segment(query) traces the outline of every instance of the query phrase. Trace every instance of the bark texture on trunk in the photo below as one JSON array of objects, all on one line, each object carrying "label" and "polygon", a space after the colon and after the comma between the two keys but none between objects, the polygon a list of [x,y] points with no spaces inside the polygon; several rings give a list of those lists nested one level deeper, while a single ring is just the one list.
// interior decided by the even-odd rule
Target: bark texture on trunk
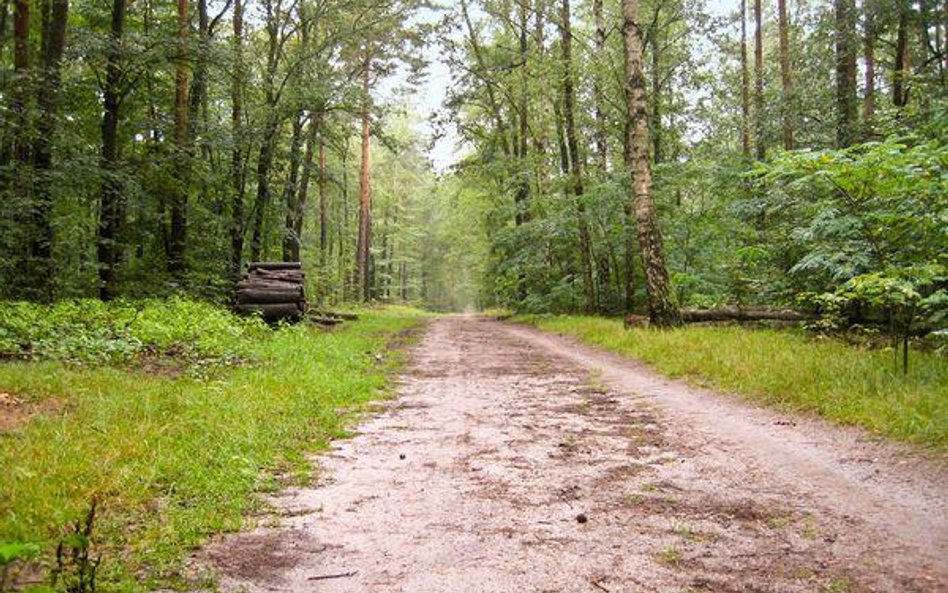
[{"label": "bark texture on trunk", "polygon": [[778,0],[778,14],[779,46],[781,73],[781,88],[782,92],[781,103],[781,110],[783,129],[783,147],[787,150],[794,150],[794,142],[793,109],[792,110],[793,94],[791,64],[789,41],[789,25],[787,13],[786,0]]},{"label": "bark texture on trunk", "polygon": [[[608,164],[607,125],[605,114],[603,107],[604,99],[603,95],[602,82],[599,76],[595,75],[593,88],[594,108],[594,116],[596,124],[595,146],[598,165],[601,171],[606,171]],[[595,30],[595,50],[597,56],[604,56],[606,51],[606,31],[603,13],[603,0],[593,0],[593,10]]]},{"label": "bark texture on trunk", "polygon": [[42,69],[39,77],[36,102],[38,115],[32,152],[34,181],[31,212],[30,267],[27,275],[34,297],[44,301],[52,300],[54,274],[52,256],[53,230],[52,223],[53,192],[52,188],[53,142],[57,127],[60,92],[61,65],[65,44],[69,5],[68,0],[52,0],[43,15],[41,43],[42,47]]},{"label": "bark texture on trunk", "polygon": [[741,18],[741,46],[740,50],[741,60],[741,141],[742,153],[744,157],[749,159],[750,155],[750,134],[749,130],[750,122],[749,91],[749,80],[747,46],[746,15],[747,9],[746,4],[746,0],[741,0],[740,6]]},{"label": "bark texture on trunk", "polygon": [[762,5],[761,0],[754,0],[754,16],[755,24],[754,47],[754,74],[755,78],[754,89],[754,129],[755,153],[756,159],[762,161],[766,156],[766,148],[764,127],[763,62],[762,23]]},{"label": "bark texture on trunk", "polygon": [[242,262],[245,224],[244,217],[244,200],[246,173],[246,165],[244,161],[243,104],[243,91],[245,82],[243,34],[243,0],[234,0],[232,19],[233,35],[232,39],[234,60],[231,91],[231,119],[232,139],[231,162],[232,188],[231,231],[231,271],[235,280],[240,277]]},{"label": "bark texture on trunk", "polygon": [[856,115],[856,60],[855,37],[855,0],[834,0],[835,16],[836,88],[836,143],[838,148],[847,147],[855,141]]},{"label": "bark texture on trunk", "polygon": [[904,107],[907,102],[907,95],[906,84],[908,76],[907,60],[908,42],[908,15],[909,9],[905,0],[898,0],[898,20],[895,51],[892,78],[892,102],[895,107]]},{"label": "bark texture on trunk", "polygon": [[100,165],[103,177],[101,191],[97,241],[99,288],[100,299],[109,300],[117,295],[117,268],[120,262],[120,240],[125,220],[125,206],[124,193],[119,174],[119,148],[117,134],[121,103],[121,80],[123,73],[121,42],[124,35],[124,25],[126,10],[126,0],[113,0],[111,16],[109,45],[107,51],[106,77],[103,89],[103,114],[101,124],[101,140]]},{"label": "bark texture on trunk", "polygon": [[188,96],[189,87],[188,48],[189,29],[188,0],[177,0],[178,28],[178,52],[175,77],[174,137],[175,153],[174,163],[175,167],[174,176],[177,182],[171,196],[170,233],[168,247],[168,271],[180,280],[183,280],[186,265],[185,256],[187,241],[187,219],[186,215],[188,196],[190,130],[188,120],[189,111]]},{"label": "bark texture on trunk", "polygon": [[656,212],[650,193],[651,178],[648,157],[648,117],[646,103],[641,32],[638,21],[638,0],[622,0],[623,22],[623,37],[625,46],[626,90],[629,116],[632,124],[629,128],[629,165],[638,239],[645,275],[650,320],[653,325],[663,327],[678,325],[681,321],[678,309],[672,300],[661,235]]},{"label": "bark texture on trunk", "polygon": [[560,26],[563,75],[563,109],[566,144],[569,155],[569,191],[575,199],[584,295],[583,309],[586,313],[597,310],[591,249],[591,239],[583,196],[584,192],[582,164],[575,121],[575,94],[572,67],[572,50],[571,13],[569,0],[561,0],[561,21]]},{"label": "bark texture on trunk", "polygon": [[868,124],[874,116],[875,112],[875,47],[876,29],[875,4],[873,0],[866,1],[865,27],[863,41],[865,69],[864,77],[865,91],[863,105],[863,119]]},{"label": "bark texture on trunk", "polygon": [[370,100],[371,60],[367,57],[363,74],[363,93],[364,91],[361,128],[361,154],[359,188],[359,227],[356,262],[356,284],[361,300],[368,301],[371,297],[370,251],[371,231],[372,199],[371,144],[371,123]]},{"label": "bark texture on trunk", "polygon": [[303,217],[299,207],[298,196],[298,184],[303,138],[304,115],[301,110],[293,119],[287,176],[285,181],[282,201],[285,209],[282,261],[291,262],[300,262],[300,238],[296,230],[298,228],[297,219]]}]

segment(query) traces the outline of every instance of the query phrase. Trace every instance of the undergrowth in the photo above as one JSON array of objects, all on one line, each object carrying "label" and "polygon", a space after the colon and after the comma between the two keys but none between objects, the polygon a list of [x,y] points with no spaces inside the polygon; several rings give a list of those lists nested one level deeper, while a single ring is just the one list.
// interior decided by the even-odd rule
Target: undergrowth
[{"label": "undergrowth", "polygon": [[165,300],[117,301],[107,303],[91,299],[62,301],[50,306],[19,301],[0,303],[0,358],[53,359],[81,363],[127,363],[148,356],[168,356],[185,361],[203,361],[232,362],[248,355],[254,340],[267,334],[270,329],[257,317],[240,318],[219,307],[206,303],[179,298]]},{"label": "undergrowth", "polygon": [[908,375],[903,375],[894,363],[892,350],[858,348],[832,339],[816,337],[790,330],[752,329],[730,326],[689,326],[664,332],[642,328],[625,330],[621,320],[573,316],[523,316],[516,319],[542,329],[570,336],[592,345],[642,360],[668,376],[682,378],[693,384],[735,393],[749,400],[774,405],[788,410],[813,412],[838,423],[861,426],[875,433],[948,451],[948,359],[937,354],[923,352],[914,355]]},{"label": "undergrowth", "polygon": [[[0,544],[11,542],[41,550],[37,561],[52,569],[56,544],[96,500],[95,553],[103,558],[95,577],[105,591],[137,591],[188,585],[180,573],[183,554],[203,543],[210,534],[240,529],[262,503],[255,494],[310,480],[312,469],[305,455],[346,434],[345,428],[359,408],[385,391],[388,375],[401,363],[402,354],[385,349],[394,337],[420,323],[421,313],[403,307],[360,312],[360,319],[329,332],[302,325],[267,330],[205,305],[175,301],[167,302],[165,312],[196,311],[198,316],[165,325],[155,313],[164,306],[156,300],[136,314],[121,307],[132,323],[121,322],[142,342],[168,348],[178,344],[201,353],[237,352],[252,359],[251,364],[224,368],[210,377],[158,374],[112,365],[79,365],[59,360],[9,361],[0,365],[0,391],[48,409],[0,436]],[[216,346],[212,333],[224,332]]]}]

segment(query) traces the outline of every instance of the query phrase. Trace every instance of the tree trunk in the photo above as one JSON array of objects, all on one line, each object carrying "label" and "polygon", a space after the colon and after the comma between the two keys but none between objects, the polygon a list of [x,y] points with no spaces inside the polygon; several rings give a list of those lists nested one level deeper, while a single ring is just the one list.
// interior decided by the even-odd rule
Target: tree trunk
[{"label": "tree trunk", "polygon": [[125,204],[121,179],[119,172],[119,147],[117,133],[122,95],[120,87],[124,68],[121,43],[124,33],[124,23],[126,11],[126,0],[113,0],[112,4],[109,45],[106,51],[106,76],[103,90],[103,113],[101,123],[101,140],[100,165],[103,176],[102,180],[97,242],[99,293],[101,299],[109,300],[117,296],[117,269],[120,258],[120,240],[125,220]]},{"label": "tree trunk", "polygon": [[[595,143],[597,160],[599,168],[603,173],[607,170],[608,160],[607,124],[603,107],[604,100],[601,77],[601,73],[595,71],[593,81],[594,117],[596,125],[595,132]],[[593,0],[593,12],[595,28],[595,56],[606,56],[606,32],[603,14],[603,0]]]},{"label": "tree trunk", "polygon": [[905,106],[907,102],[906,80],[907,76],[906,57],[908,49],[908,7],[905,0],[898,0],[898,23],[894,61],[892,91],[892,102],[895,107],[901,108]]},{"label": "tree trunk", "polygon": [[632,177],[632,189],[638,239],[645,275],[650,319],[653,325],[663,327],[680,324],[680,313],[671,298],[662,240],[655,209],[650,194],[650,171],[648,159],[648,119],[646,103],[641,32],[637,18],[639,0],[622,0],[623,22],[623,36],[625,48],[626,88],[628,114],[632,121],[629,127],[629,167]]},{"label": "tree trunk", "polygon": [[518,185],[515,196],[515,224],[519,226],[529,221],[530,217],[529,198],[530,190],[529,165],[527,161],[528,153],[528,93],[527,76],[528,52],[528,14],[526,2],[520,4],[519,56],[521,61],[520,72],[520,94],[517,112],[519,125],[518,143],[516,147],[520,168]]},{"label": "tree trunk", "polygon": [[11,100],[10,107],[14,129],[13,136],[13,160],[15,165],[13,175],[14,193],[20,202],[20,207],[25,209],[29,207],[29,189],[31,165],[31,129],[30,106],[32,79],[30,68],[30,0],[14,0],[13,38],[14,50],[14,70],[11,88]]},{"label": "tree trunk", "polygon": [[36,134],[32,152],[35,179],[34,184],[32,213],[31,262],[27,282],[31,284],[37,298],[46,301],[51,300],[53,295],[53,284],[52,251],[53,231],[51,218],[53,201],[52,186],[53,144],[59,108],[61,62],[64,49],[69,7],[68,0],[52,0],[48,14],[43,14],[42,49],[42,69],[37,96],[38,117]]},{"label": "tree trunk", "polygon": [[357,249],[356,274],[356,284],[358,288],[360,298],[364,301],[369,301],[371,292],[370,279],[370,256],[372,197],[371,156],[371,127],[370,96],[371,58],[367,55],[363,75],[363,101],[361,123],[361,155],[359,189],[359,229]]},{"label": "tree trunk", "polygon": [[304,225],[304,217],[309,194],[309,187],[313,169],[316,140],[322,125],[319,121],[320,116],[311,116],[306,137],[302,173],[297,194],[297,214],[295,218],[293,230],[301,245]]},{"label": "tree trunk", "polygon": [[835,12],[836,92],[837,119],[836,132],[836,143],[839,148],[847,147],[855,141],[856,113],[856,90],[855,86],[856,66],[856,55],[854,39],[854,15],[855,11],[854,0],[835,0]]},{"label": "tree trunk", "polygon": [[749,80],[747,46],[746,17],[746,0],[741,0],[740,8],[741,14],[741,128],[741,141],[742,153],[745,158],[749,159],[750,155],[750,138],[749,127],[750,123],[749,92]]},{"label": "tree trunk", "polygon": [[763,61],[762,30],[762,9],[761,0],[754,0],[755,37],[754,68],[755,81],[754,88],[754,119],[755,155],[757,160],[762,161],[766,158],[766,148],[764,126]]},{"label": "tree trunk", "polygon": [[285,221],[283,237],[283,260],[289,262],[300,262],[300,238],[295,231],[298,227],[297,219],[302,217],[298,201],[298,181],[303,139],[304,114],[301,109],[293,120],[292,128],[287,177],[285,182],[283,194],[284,217]]},{"label": "tree trunk", "polygon": [[652,95],[651,99],[652,107],[650,136],[652,142],[653,162],[660,163],[663,159],[662,142],[663,138],[661,117],[662,119],[660,67],[660,56],[659,37],[658,14],[656,8],[655,27],[651,39],[652,44],[651,57],[652,62],[651,73],[651,87]]},{"label": "tree trunk", "polygon": [[597,309],[591,257],[591,240],[583,198],[584,190],[583,183],[582,162],[574,117],[575,111],[575,97],[572,68],[572,51],[571,17],[569,0],[562,0],[561,9],[561,44],[563,72],[563,109],[565,133],[570,165],[568,188],[575,200],[579,239],[579,244],[583,278],[584,297],[583,308],[585,312],[592,312]]},{"label": "tree trunk", "polygon": [[189,188],[188,179],[190,134],[188,119],[188,63],[189,59],[188,50],[189,25],[188,8],[188,0],[177,0],[178,28],[178,51],[175,76],[174,143],[175,152],[173,177],[176,181],[171,197],[170,204],[171,209],[170,234],[168,248],[168,271],[180,281],[183,281],[186,266],[185,257],[187,242],[187,219],[186,214]]},{"label": "tree trunk", "polygon": [[318,177],[317,181],[318,185],[319,209],[319,235],[321,258],[321,264],[325,265],[326,253],[328,246],[328,228],[327,195],[326,191],[327,187],[326,155],[325,136],[323,128],[323,120],[319,119],[320,124],[318,132]]},{"label": "tree trunk", "polygon": [[250,259],[254,261],[259,260],[263,251],[263,230],[266,213],[270,205],[270,187],[269,178],[273,160],[274,147],[280,123],[276,111],[276,104],[268,106],[271,111],[268,115],[259,153],[256,172],[257,188],[253,211],[253,228]]},{"label": "tree trunk", "polygon": [[876,39],[875,10],[875,3],[870,1],[866,3],[864,40],[865,82],[865,91],[863,107],[863,118],[867,125],[874,118],[875,109],[875,43]]},{"label": "tree trunk", "polygon": [[793,97],[791,64],[789,42],[789,27],[786,4],[786,0],[778,0],[778,18],[782,97],[781,106],[783,125],[783,146],[785,150],[794,150],[794,143],[793,108],[792,110]]},{"label": "tree trunk", "polygon": [[234,278],[239,278],[242,264],[244,237],[244,197],[246,177],[246,166],[244,161],[243,104],[243,92],[245,81],[243,42],[243,0],[234,0],[232,21],[233,29],[233,56],[234,62],[231,89],[232,108],[231,113],[232,137],[231,166],[232,185],[231,260],[231,271]]}]

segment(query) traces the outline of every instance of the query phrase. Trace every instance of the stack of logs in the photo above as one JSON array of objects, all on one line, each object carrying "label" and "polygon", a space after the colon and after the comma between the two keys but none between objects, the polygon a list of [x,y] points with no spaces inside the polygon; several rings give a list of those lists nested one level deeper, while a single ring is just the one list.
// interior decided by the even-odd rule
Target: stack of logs
[{"label": "stack of logs", "polygon": [[307,307],[304,293],[303,282],[305,275],[299,262],[249,262],[248,271],[237,285],[236,296],[236,311],[241,314],[250,314],[259,313],[267,322],[286,321],[298,321],[302,319]]}]

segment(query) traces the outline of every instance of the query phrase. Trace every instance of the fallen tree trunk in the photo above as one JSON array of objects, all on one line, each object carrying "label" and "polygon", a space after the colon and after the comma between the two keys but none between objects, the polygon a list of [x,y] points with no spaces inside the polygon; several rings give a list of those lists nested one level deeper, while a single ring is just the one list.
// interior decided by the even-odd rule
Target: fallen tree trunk
[{"label": "fallen tree trunk", "polygon": [[358,319],[358,315],[353,313],[336,312],[332,311],[319,310],[315,310],[311,312],[317,316],[329,318],[335,318],[349,321],[353,321]]},{"label": "fallen tree trunk", "polygon": [[715,309],[694,309],[681,311],[683,322],[732,321],[759,321],[766,320],[789,321],[811,321],[819,319],[819,315],[804,313],[788,309],[742,309],[734,307],[724,307]]},{"label": "fallen tree trunk", "polygon": [[290,288],[282,288],[262,287],[260,285],[237,291],[236,298],[238,304],[292,303],[296,303],[303,300],[303,290],[301,286]]},{"label": "fallen tree trunk", "polygon": [[307,316],[306,319],[311,322],[318,325],[327,326],[334,326],[339,324],[343,322],[343,320],[339,318],[326,317],[322,316]]}]

